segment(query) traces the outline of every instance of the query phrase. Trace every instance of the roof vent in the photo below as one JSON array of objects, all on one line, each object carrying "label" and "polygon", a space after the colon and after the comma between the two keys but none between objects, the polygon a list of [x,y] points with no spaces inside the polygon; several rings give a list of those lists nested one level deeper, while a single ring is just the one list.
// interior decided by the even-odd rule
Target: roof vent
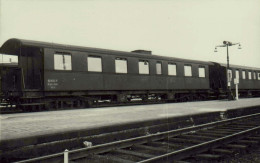
[{"label": "roof vent", "polygon": [[152,52],[153,51],[143,50],[135,50],[130,52],[145,54],[150,54],[151,56]]}]

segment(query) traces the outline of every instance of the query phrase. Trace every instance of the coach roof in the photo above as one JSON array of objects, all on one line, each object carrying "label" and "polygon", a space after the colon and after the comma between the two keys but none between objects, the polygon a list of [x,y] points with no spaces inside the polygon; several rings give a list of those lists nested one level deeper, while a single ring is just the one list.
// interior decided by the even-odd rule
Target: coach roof
[{"label": "coach roof", "polygon": [[[230,68],[239,69],[253,70],[255,70],[260,71],[260,68],[245,66],[243,66],[230,64]],[[221,66],[226,67],[227,67],[227,64],[221,63],[220,64]]]},{"label": "coach roof", "polygon": [[62,50],[77,51],[85,52],[89,52],[105,54],[109,54],[125,56],[131,56],[136,57],[149,59],[166,60],[181,61],[179,62],[194,63],[212,65],[212,63],[210,62],[194,60],[177,58],[173,57],[168,57],[156,55],[149,55],[140,53],[132,52],[128,52],[112,50],[103,49],[86,47],[70,45],[59,44],[55,43],[50,43],[38,41],[35,41],[20,39],[13,38],[8,40],[4,43],[0,49],[0,54],[1,52],[3,53],[16,55],[20,52],[20,47],[25,46],[41,48],[50,48]]}]

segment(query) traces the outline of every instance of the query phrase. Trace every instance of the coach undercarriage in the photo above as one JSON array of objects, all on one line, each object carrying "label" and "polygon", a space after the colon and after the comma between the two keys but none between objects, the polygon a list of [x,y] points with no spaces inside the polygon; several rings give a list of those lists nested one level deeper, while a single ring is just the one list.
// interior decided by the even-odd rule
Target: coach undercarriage
[{"label": "coach undercarriage", "polygon": [[[1,112],[5,108],[14,109],[24,111],[33,111],[56,110],[69,109],[84,108],[95,107],[110,106],[125,105],[146,104],[150,104],[172,102],[178,102],[199,101],[208,100],[227,99],[228,95],[228,92],[223,90],[195,90],[161,91],[84,91],[54,92],[47,92],[32,90],[28,91],[20,92],[13,92],[11,91],[5,94],[1,94],[0,98]],[[239,97],[260,97],[260,90],[239,90]],[[235,90],[232,90],[233,99],[235,94]]]},{"label": "coach undercarriage", "polygon": [[85,108],[90,107],[109,106],[120,105],[143,104],[157,103],[174,102],[181,102],[190,101],[205,100],[209,99],[210,92],[206,90],[194,91],[183,90],[177,91],[91,91],[83,92],[79,91],[75,92],[70,91],[68,92],[50,92],[34,91],[24,91],[22,96],[10,96],[10,94],[19,94],[19,92],[10,92],[4,96],[1,97],[1,103],[2,107],[8,108],[13,108],[25,111],[53,110],[65,109],[74,108]]},{"label": "coach undercarriage", "polygon": [[[45,92],[33,90],[23,91],[23,96],[21,92],[9,92],[0,96],[1,108],[1,112],[5,109],[11,109],[25,111],[35,111],[54,110],[69,109],[82,108],[97,107],[108,106],[127,105],[159,103],[174,102],[201,101],[205,100],[226,99],[227,97],[227,92],[220,90],[216,91],[202,90],[195,90],[191,91],[187,90],[169,91],[84,91],[52,92]],[[259,90],[239,90],[239,97],[259,97],[260,95]]]}]

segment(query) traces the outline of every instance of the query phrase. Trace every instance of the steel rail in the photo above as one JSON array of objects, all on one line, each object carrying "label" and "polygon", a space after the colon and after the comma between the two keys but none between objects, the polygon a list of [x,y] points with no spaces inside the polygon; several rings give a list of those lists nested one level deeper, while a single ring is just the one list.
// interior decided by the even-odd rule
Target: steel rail
[{"label": "steel rail", "polygon": [[[193,126],[179,129],[168,131],[163,132],[149,135],[137,137],[119,141],[112,142],[110,143],[102,144],[90,147],[83,148],[69,151],[69,156],[70,160],[73,160],[86,157],[90,155],[91,154],[96,154],[110,151],[114,149],[124,148],[125,147],[129,147],[134,144],[138,144],[145,143],[152,141],[159,140],[164,138],[176,136],[193,131],[201,130],[202,129],[209,128],[231,123],[237,121],[245,119],[253,118],[259,116],[260,116],[260,113],[255,113],[257,114],[248,115],[229,119],[203,124],[197,126]],[[39,157],[21,161],[16,162],[18,163],[41,162],[58,162],[59,160],[63,160],[64,154],[65,153],[59,153],[55,154]]]}]

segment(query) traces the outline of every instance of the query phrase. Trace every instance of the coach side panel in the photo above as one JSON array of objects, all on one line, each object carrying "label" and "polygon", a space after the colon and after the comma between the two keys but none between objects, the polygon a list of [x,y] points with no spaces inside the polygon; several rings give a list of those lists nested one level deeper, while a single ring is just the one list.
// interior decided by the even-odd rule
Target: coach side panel
[{"label": "coach side panel", "polygon": [[260,72],[259,70],[238,68],[233,67],[229,69],[233,70],[232,71],[232,77],[231,88],[234,89],[235,89],[234,79],[237,78],[239,78],[239,82],[238,86],[239,90],[249,90],[254,89],[254,90],[258,89],[259,91],[260,87]]},{"label": "coach side panel", "polygon": [[[140,58],[125,56],[120,56],[99,54],[95,54],[83,52],[66,51],[57,49],[44,49],[45,56],[44,67],[44,75],[45,91],[67,91],[108,90],[184,90],[209,89],[209,84],[208,65],[203,65],[191,63],[187,63],[170,61],[149,59],[144,57]],[[69,58],[71,55],[71,70],[69,67],[65,70],[57,70],[54,65],[55,65],[54,54],[58,54],[64,58]],[[94,57],[101,58],[101,72],[92,72],[88,71],[88,57]],[[121,58],[126,59],[127,65],[127,73],[116,73],[115,58]],[[144,60],[146,60],[149,67],[149,74],[139,74],[139,62]],[[176,64],[176,75],[169,75],[168,68],[169,64]],[[187,68],[191,67],[191,75],[185,76],[184,67],[186,66]],[[157,74],[156,63],[161,62],[161,74]],[[199,77],[199,68],[204,68],[205,73],[205,77]]]}]

